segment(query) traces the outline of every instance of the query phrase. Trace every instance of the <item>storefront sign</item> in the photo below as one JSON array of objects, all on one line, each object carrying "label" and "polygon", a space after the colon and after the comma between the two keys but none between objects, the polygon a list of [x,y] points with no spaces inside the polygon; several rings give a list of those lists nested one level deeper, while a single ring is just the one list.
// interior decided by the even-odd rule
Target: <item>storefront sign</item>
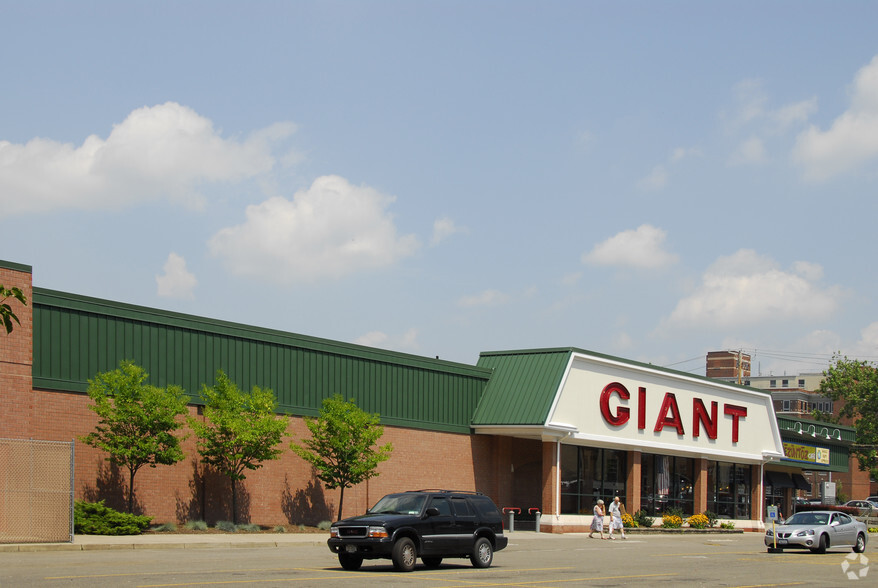
[{"label": "storefront sign", "polygon": [[[628,401],[631,395],[625,386],[618,382],[612,382],[604,387],[599,400],[601,414],[606,422],[613,426],[621,426],[628,422],[630,415],[630,407],[623,405],[617,406],[614,411],[610,405],[611,397],[615,396],[619,401]],[[692,400],[692,426],[691,433],[694,438],[699,438],[702,425],[709,439],[717,439],[718,411],[718,403],[714,401],[709,402],[711,407],[709,412],[701,398],[695,396]],[[654,432],[659,433],[666,427],[675,429],[678,435],[685,435],[685,428],[675,394],[670,392],[665,392],[655,421]],[[723,416],[731,418],[731,441],[736,444],[739,440],[739,419],[747,417],[747,407],[723,403]],[[647,387],[639,387],[637,405],[637,426],[640,431],[646,429],[647,416]]]},{"label": "storefront sign", "polygon": [[799,461],[829,465],[830,463],[830,450],[826,448],[797,444],[789,442],[783,442],[784,456],[788,459]]}]

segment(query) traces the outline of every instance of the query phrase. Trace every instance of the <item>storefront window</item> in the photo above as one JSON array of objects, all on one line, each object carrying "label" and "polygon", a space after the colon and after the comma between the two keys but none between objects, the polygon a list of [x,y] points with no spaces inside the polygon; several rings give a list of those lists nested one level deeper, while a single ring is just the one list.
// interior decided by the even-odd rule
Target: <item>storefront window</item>
[{"label": "storefront window", "polygon": [[686,516],[693,514],[694,480],[694,460],[690,458],[674,457],[661,455],[643,454],[641,466],[641,508],[653,516],[659,516],[669,508],[680,508]]},{"label": "storefront window", "polygon": [[626,452],[586,447],[562,445],[561,452],[561,514],[592,514],[594,504],[600,498],[609,503],[615,495],[625,496],[627,471]]},{"label": "storefront window", "polygon": [[750,519],[750,500],[751,490],[750,477],[751,473],[750,466],[746,466],[722,462],[708,462],[708,509],[716,514],[721,518],[732,519]]}]

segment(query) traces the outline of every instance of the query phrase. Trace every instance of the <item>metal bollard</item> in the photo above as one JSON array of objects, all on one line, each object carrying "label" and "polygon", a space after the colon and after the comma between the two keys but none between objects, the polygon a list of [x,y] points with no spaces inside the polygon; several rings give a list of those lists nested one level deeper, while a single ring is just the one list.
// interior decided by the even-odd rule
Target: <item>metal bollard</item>
[{"label": "metal bollard", "polygon": [[540,531],[541,517],[541,511],[537,511],[533,514],[535,514],[535,532],[539,533]]},{"label": "metal bollard", "polygon": [[521,509],[517,507],[504,507],[503,512],[508,515],[508,521],[507,532],[514,532],[514,516],[516,512],[520,513]]}]

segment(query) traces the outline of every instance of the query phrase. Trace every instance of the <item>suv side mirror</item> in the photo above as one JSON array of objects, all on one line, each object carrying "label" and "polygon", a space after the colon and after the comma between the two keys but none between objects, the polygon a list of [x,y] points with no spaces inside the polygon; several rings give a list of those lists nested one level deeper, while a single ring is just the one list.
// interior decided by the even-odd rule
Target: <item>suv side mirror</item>
[{"label": "suv side mirror", "polygon": [[440,515],[440,513],[439,509],[435,507],[429,507],[426,511],[425,513],[427,517]]}]

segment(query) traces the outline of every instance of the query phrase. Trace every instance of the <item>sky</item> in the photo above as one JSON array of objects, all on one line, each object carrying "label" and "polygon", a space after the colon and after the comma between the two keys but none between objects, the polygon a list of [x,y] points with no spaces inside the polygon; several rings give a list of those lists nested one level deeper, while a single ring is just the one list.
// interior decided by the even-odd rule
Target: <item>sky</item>
[{"label": "sky", "polygon": [[0,1],[0,259],[33,266],[34,286],[475,365],[481,351],[574,347],[703,375],[707,351],[736,350],[751,354],[753,375],[790,375],[825,370],[835,352],[865,360],[878,360],[878,272],[873,272],[878,195],[878,2],[530,1],[96,1]]}]

